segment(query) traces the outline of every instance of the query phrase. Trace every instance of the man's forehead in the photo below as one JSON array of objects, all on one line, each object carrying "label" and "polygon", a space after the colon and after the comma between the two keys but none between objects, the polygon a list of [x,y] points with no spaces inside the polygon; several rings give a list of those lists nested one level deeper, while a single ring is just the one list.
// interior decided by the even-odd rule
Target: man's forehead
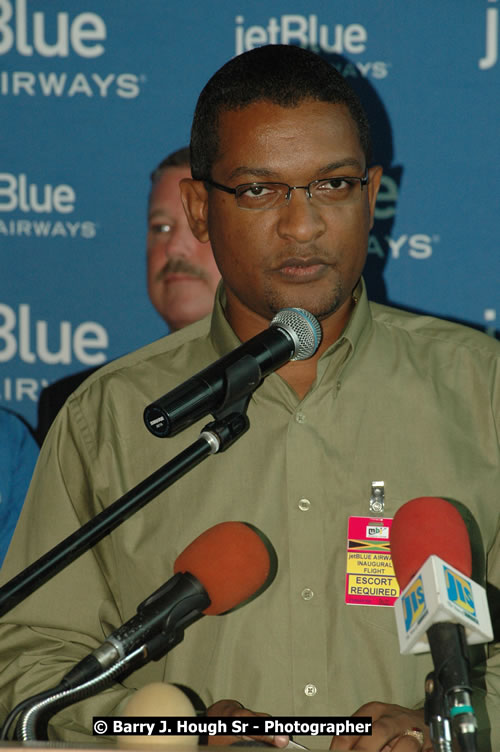
[{"label": "man's forehead", "polygon": [[224,165],[227,177],[236,178],[245,174],[250,170],[259,179],[265,180],[289,164],[300,164],[302,156],[306,163],[314,160],[314,170],[327,170],[343,166],[365,167],[364,156],[357,127],[344,103],[334,103],[315,100],[305,100],[293,107],[284,106],[265,100],[259,100],[243,108],[224,111],[219,119],[219,149],[214,163]]},{"label": "man's forehead", "polygon": [[286,118],[309,112],[313,116],[316,111],[322,109],[330,112],[333,118],[337,114],[344,113],[350,116],[350,112],[346,103],[339,101],[337,102],[312,98],[303,98],[297,101],[286,103],[281,103],[265,98],[251,101],[247,104],[232,108],[231,107],[223,108],[219,111],[218,119],[219,124],[225,119],[237,118],[247,116],[253,112],[258,112],[265,117],[267,115],[272,118],[279,114]]}]

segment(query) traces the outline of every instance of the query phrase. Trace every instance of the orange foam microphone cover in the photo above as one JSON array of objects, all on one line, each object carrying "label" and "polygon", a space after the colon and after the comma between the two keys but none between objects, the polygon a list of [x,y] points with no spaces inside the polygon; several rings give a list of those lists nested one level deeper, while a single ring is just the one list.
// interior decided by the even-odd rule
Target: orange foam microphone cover
[{"label": "orange foam microphone cover", "polygon": [[405,503],[395,514],[390,531],[391,554],[395,572],[400,588],[403,590],[430,555],[435,555],[470,578],[472,567],[472,556],[469,536],[467,527],[461,515],[454,505],[440,497],[419,497]]},{"label": "orange foam microphone cover", "polygon": [[233,608],[254,595],[268,580],[271,570],[271,560],[268,547],[251,525],[243,522],[231,521],[217,524],[204,532],[188,545],[175,561],[174,572],[191,573],[202,583],[210,598],[212,604],[204,610],[204,614],[220,614]]}]

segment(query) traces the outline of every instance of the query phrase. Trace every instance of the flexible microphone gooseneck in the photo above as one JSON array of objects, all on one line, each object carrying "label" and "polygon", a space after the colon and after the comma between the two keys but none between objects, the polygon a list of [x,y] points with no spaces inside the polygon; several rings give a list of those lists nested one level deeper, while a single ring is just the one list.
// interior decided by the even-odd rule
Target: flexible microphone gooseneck
[{"label": "flexible microphone gooseneck", "polygon": [[277,571],[277,557],[272,545],[265,535],[248,523],[231,521],[217,524],[200,535],[177,557],[174,566],[175,575],[141,604],[137,610],[137,614],[116,630],[94,651],[73,667],[53,690],[41,693],[26,701],[12,711],[2,731],[2,738],[6,738],[11,721],[23,709],[16,731],[18,740],[26,741],[47,739],[47,722],[54,713],[86,697],[90,697],[123,678],[152,660],[158,660],[183,639],[185,628],[205,615],[221,614],[240,606],[257,596],[271,584]]}]

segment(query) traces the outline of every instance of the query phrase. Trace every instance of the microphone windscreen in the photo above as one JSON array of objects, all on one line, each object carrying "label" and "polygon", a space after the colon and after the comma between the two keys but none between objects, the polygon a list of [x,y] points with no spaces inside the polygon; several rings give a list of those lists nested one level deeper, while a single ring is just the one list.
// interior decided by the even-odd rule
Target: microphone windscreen
[{"label": "microphone windscreen", "polygon": [[[160,719],[164,717],[196,717],[195,709],[186,694],[178,688],[170,684],[157,682],[145,686],[137,690],[127,702],[120,715],[131,717],[131,723],[134,717],[145,718],[156,717]],[[123,746],[139,748],[145,745],[158,745],[165,746],[170,745],[196,748],[198,744],[198,735],[180,735],[162,734],[160,735],[122,735],[117,737],[119,746]]]},{"label": "microphone windscreen", "polygon": [[210,597],[211,605],[204,610],[205,614],[221,614],[235,607],[252,596],[265,585],[271,573],[271,557],[266,544],[252,526],[242,522],[231,521],[217,524],[204,532],[188,545],[175,561],[174,572],[188,572],[195,576],[202,584]]},{"label": "microphone windscreen", "polygon": [[437,497],[420,497],[407,502],[395,513],[390,532],[390,543],[393,565],[400,588],[403,590],[430,555],[435,555],[470,578],[472,567],[472,559],[470,542],[467,527],[458,510],[449,502]]}]

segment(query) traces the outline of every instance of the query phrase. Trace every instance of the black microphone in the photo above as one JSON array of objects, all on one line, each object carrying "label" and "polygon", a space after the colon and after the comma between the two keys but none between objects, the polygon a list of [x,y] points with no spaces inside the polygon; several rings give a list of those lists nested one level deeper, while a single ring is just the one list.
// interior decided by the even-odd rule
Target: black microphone
[{"label": "black microphone", "polygon": [[321,326],[312,314],[302,308],[285,308],[278,312],[268,328],[201,371],[145,408],[144,419],[147,428],[158,437],[174,436],[208,414],[220,410],[251,393],[267,375],[291,360],[301,360],[309,358],[316,352],[321,340]]},{"label": "black microphone", "polygon": [[249,523],[230,521],[214,525],[191,542],[177,558],[174,565],[175,575],[138,607],[137,614],[107,637],[104,643],[74,666],[52,690],[46,691],[24,701],[12,710],[2,730],[2,739],[7,738],[9,727],[18,714],[22,713],[17,725],[16,737],[24,741],[47,739],[47,725],[52,715],[65,707],[101,691],[144,665],[151,660],[158,660],[183,639],[184,629],[204,615],[223,614],[246,603],[261,594],[272,582],[277,570],[277,556],[272,544],[262,532]]},{"label": "black microphone", "polygon": [[135,615],[109,635],[101,645],[72,668],[62,681],[64,686],[74,686],[97,676],[141,646],[144,662],[159,659],[183,639],[184,629],[206,614],[211,615],[222,614],[245,602],[268,586],[274,576],[276,568],[276,555],[271,543],[262,533],[247,523],[232,521],[217,524],[198,536],[177,558],[174,565],[174,575],[139,606]]}]

